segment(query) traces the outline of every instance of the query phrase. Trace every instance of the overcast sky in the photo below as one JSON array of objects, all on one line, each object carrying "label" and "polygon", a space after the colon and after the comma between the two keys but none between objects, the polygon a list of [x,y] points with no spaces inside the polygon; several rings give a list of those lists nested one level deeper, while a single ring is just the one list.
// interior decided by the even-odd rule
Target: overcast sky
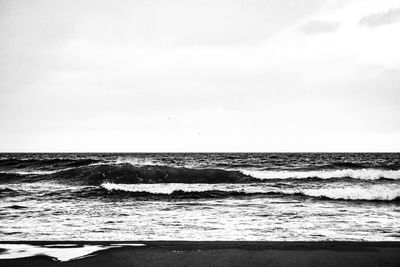
[{"label": "overcast sky", "polygon": [[164,1],[148,0],[116,1],[92,0],[39,1],[0,0],[0,151],[112,151],[129,152],[168,151],[266,151],[400,151],[400,1],[384,0],[241,0],[168,0]]}]

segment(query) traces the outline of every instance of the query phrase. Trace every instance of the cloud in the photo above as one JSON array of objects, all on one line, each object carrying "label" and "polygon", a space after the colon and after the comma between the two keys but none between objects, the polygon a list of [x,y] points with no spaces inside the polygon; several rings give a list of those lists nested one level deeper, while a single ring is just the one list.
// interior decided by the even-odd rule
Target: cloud
[{"label": "cloud", "polygon": [[[400,56],[397,52],[400,40],[395,33],[400,29],[400,23],[370,31],[358,26],[359,19],[365,15],[396,6],[390,0],[374,1],[342,1],[343,5],[333,5],[332,1],[308,0],[303,2],[275,0],[267,1],[196,1],[192,0],[148,1],[71,1],[67,3],[26,1],[20,5],[0,0],[0,34],[7,37],[0,40],[0,150],[7,151],[161,151],[223,151],[398,150],[400,129],[399,84]],[[337,140],[340,146],[325,140]]]},{"label": "cloud", "polygon": [[339,27],[339,23],[338,22],[326,21],[310,21],[310,22],[303,26],[299,29],[302,33],[309,34],[316,34],[333,32]]},{"label": "cloud", "polygon": [[363,17],[360,21],[359,24],[363,26],[367,26],[371,27],[378,26],[395,23],[396,22],[400,21],[400,7],[398,8],[393,8],[388,10],[388,11],[376,13],[373,13]]}]

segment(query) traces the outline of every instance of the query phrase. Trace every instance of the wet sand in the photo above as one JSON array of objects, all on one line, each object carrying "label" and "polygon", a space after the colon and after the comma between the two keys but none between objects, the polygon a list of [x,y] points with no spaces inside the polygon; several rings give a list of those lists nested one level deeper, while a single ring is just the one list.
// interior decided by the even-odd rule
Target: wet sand
[{"label": "wet sand", "polygon": [[99,251],[83,259],[77,259],[65,262],[59,262],[46,256],[38,256],[26,258],[0,260],[0,266],[4,267],[13,266],[86,266],[91,267],[114,266],[249,266],[335,266],[400,266],[400,242],[248,242],[244,241],[234,242],[217,242],[167,241],[135,241],[129,242],[123,241],[107,242],[103,241],[97,242],[72,241],[54,242],[47,241],[27,242],[13,242],[1,241],[0,243],[15,244],[28,244],[40,246],[59,244],[100,245],[139,243],[147,245],[142,247],[135,247],[129,246]]}]

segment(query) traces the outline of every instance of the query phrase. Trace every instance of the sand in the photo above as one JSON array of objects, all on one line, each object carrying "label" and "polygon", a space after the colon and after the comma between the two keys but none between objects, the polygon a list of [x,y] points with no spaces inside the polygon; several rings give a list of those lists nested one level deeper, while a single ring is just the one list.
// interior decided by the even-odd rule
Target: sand
[{"label": "sand", "polygon": [[[4,260],[0,260],[0,267],[15,266],[86,266],[90,267],[115,266],[249,266],[346,266],[356,267],[361,266],[400,266],[400,242],[240,242],[213,242],[171,241],[134,241],[135,244],[140,243],[147,245],[142,247],[128,246],[99,251],[95,253],[90,257],[63,262],[58,262],[46,256],[38,256],[26,258]],[[1,243],[42,245],[60,244],[99,245],[106,246],[114,244],[129,243],[125,241],[105,242],[75,242],[71,241],[55,242],[44,241],[36,242],[10,242],[2,241]]]}]

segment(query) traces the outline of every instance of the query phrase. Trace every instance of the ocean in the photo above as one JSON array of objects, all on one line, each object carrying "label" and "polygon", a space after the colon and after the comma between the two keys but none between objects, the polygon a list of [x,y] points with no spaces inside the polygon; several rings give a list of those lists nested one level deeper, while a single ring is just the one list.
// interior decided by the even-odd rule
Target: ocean
[{"label": "ocean", "polygon": [[400,241],[400,153],[90,153],[86,154],[78,153],[9,154],[3,153],[0,157],[0,240],[198,240],[219,240],[314,241],[329,240]]}]

